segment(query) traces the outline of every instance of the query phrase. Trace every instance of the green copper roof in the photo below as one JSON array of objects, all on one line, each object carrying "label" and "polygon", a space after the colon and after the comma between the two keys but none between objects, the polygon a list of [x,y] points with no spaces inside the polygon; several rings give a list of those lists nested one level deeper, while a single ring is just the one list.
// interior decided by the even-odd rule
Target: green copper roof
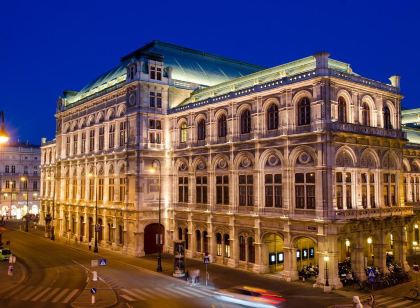
[{"label": "green copper roof", "polygon": [[[224,95],[230,92],[245,89],[257,85],[280,79],[286,77],[312,71],[316,68],[316,61],[314,56],[311,56],[266,69],[235,79],[230,80],[216,85],[195,91],[189,98],[182,102],[181,107],[195,102],[205,100],[209,98]],[[346,73],[357,76],[357,74],[353,73],[349,64],[332,59],[328,59],[328,67],[337,71]]]},{"label": "green copper roof", "polygon": [[158,41],[154,41],[150,43],[122,58],[119,65],[99,77],[79,91],[67,91],[63,94],[66,99],[66,105],[72,104],[86,97],[90,96],[103,90],[109,88],[126,80],[126,66],[130,60],[144,57],[163,59],[164,67],[171,67],[171,79],[195,84],[199,86],[211,86],[250,74],[258,71],[264,69],[264,67],[254,65],[205,53],[200,51],[186,48],[172,44]]}]

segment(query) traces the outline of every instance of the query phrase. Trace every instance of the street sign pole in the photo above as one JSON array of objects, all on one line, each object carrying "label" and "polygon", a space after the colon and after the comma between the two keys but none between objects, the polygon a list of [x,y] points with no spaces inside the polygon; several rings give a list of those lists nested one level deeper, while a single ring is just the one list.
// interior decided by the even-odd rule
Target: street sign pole
[{"label": "street sign pole", "polygon": [[208,263],[205,264],[206,272],[206,288],[208,285]]}]

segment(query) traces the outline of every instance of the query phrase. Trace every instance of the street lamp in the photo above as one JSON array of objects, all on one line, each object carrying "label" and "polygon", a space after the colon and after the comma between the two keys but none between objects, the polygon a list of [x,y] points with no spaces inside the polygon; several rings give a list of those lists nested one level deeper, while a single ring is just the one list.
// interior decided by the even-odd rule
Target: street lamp
[{"label": "street lamp", "polygon": [[368,245],[369,243],[369,249],[371,253],[372,265],[373,267],[374,263],[374,257],[372,243],[372,237],[368,237],[367,240]]},{"label": "street lamp", "polygon": [[350,240],[346,239],[345,244],[347,251],[347,258],[350,254],[349,252],[350,246]]},{"label": "street lamp", "polygon": [[4,112],[2,111],[0,111],[1,122],[0,127],[0,144],[3,144],[8,142],[9,140],[9,136],[6,130],[5,131],[4,116]]},{"label": "street lamp", "polygon": [[153,159],[151,171],[154,172],[156,171],[156,164],[159,168],[159,182],[158,213],[158,218],[159,232],[156,237],[156,242],[158,246],[157,268],[157,272],[162,272],[162,266],[161,262],[162,254],[162,244],[161,223],[161,164],[159,160],[155,159],[154,161]]},{"label": "street lamp", "polygon": [[[95,234],[94,238],[95,238],[94,248],[93,252],[96,253],[98,253],[98,239],[97,241],[98,235],[98,201],[97,197],[98,194],[96,182],[94,179],[95,183],[95,230],[94,234]],[[95,176],[91,173],[89,173],[87,177],[91,178]],[[95,174],[96,172],[96,167],[95,169]]]},{"label": "street lamp", "polygon": [[29,210],[29,201],[28,184],[28,179],[25,177],[21,177],[20,179],[24,186],[25,187],[26,185],[26,207],[25,224],[25,232],[28,232],[29,228],[29,214],[28,216]]},{"label": "street lamp", "polygon": [[328,267],[329,257],[327,254],[325,257],[324,255],[325,267],[325,286],[329,287],[327,286],[329,286],[328,271]]}]

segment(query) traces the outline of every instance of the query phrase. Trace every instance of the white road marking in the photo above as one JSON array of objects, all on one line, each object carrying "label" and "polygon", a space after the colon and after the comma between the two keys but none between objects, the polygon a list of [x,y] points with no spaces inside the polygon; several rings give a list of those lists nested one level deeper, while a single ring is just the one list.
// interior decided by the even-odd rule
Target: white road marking
[{"label": "white road marking", "polygon": [[185,292],[189,293],[197,297],[203,297],[203,295],[198,293],[199,292],[195,292],[195,290],[187,289],[187,287],[181,288],[183,287],[177,287],[178,291],[180,289],[184,291]]},{"label": "white road marking", "polygon": [[71,290],[67,288],[65,289],[64,289],[57,295],[55,297],[51,302],[55,303],[57,302],[67,294],[67,293]]},{"label": "white road marking", "polygon": [[128,294],[136,299],[143,300],[145,300],[142,296],[137,294],[132,291],[134,290],[121,289],[121,291]]},{"label": "white road marking", "polygon": [[137,300],[125,294],[119,296],[126,300],[132,302]]},{"label": "white road marking", "polygon": [[52,289],[48,287],[48,288],[45,289],[36,296],[33,298],[32,297],[32,301],[36,301],[38,300],[46,293],[50,290]]},{"label": "white road marking", "polygon": [[3,297],[5,298],[9,298],[16,294],[22,290],[26,287],[26,285],[23,285],[19,286],[11,292],[9,293],[5,296]]},{"label": "white road marking", "polygon": [[52,298],[57,292],[61,290],[61,288],[57,288],[53,289],[50,293],[46,295],[46,297],[41,300],[41,302],[45,302]]},{"label": "white road marking", "polygon": [[40,287],[36,287],[31,291],[29,293],[25,292],[26,293],[26,297],[25,295],[21,300],[26,301],[28,300],[37,293],[41,291],[43,289]]},{"label": "white road marking", "polygon": [[197,292],[203,294],[205,296],[209,296],[214,295],[211,292],[197,288],[190,287],[186,287],[193,290],[195,291],[193,292]]},{"label": "white road marking", "polygon": [[181,296],[184,297],[186,297],[190,298],[195,297],[190,294],[185,293],[180,290],[178,290],[173,287],[171,288],[171,292],[177,293]]},{"label": "white road marking", "polygon": [[388,307],[388,308],[392,308],[401,307],[411,303],[413,302],[410,300],[406,300],[401,302],[400,302],[396,304],[389,306]]},{"label": "white road marking", "polygon": [[62,303],[66,303],[79,291],[78,289],[74,289],[62,302]]}]

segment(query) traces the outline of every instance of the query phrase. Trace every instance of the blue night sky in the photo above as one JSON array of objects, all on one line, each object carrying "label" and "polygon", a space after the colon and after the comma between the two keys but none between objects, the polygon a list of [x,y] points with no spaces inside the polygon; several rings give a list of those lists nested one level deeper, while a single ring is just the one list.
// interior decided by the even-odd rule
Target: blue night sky
[{"label": "blue night sky", "polygon": [[400,74],[402,91],[405,96],[403,103],[404,108],[419,108],[419,99],[415,96],[416,86],[420,85],[420,66],[418,57],[420,46],[420,6],[417,1],[353,1],[347,0],[325,1],[162,1],[78,1],[3,1],[0,7],[0,109],[5,111],[7,126],[14,138],[39,144],[42,136],[53,138],[55,125],[54,116],[56,101],[64,89],[78,90],[97,76],[118,64],[120,57],[154,39],[165,41],[269,67],[307,56],[319,51],[329,51],[334,58],[351,64],[354,71],[366,77],[389,83],[388,77],[394,74]]}]

